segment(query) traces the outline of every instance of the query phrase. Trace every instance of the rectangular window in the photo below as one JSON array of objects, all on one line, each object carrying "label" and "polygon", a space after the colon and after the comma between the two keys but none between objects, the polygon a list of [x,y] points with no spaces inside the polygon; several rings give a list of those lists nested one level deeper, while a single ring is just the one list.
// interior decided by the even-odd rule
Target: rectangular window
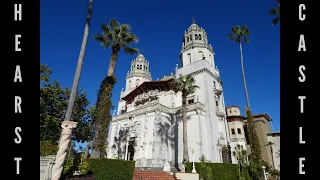
[{"label": "rectangular window", "polygon": [[238,128],[237,129],[238,134],[241,134],[241,130],[242,129]]},{"label": "rectangular window", "polygon": [[194,103],[194,99],[190,99],[189,101],[188,99],[188,104],[193,104]]},{"label": "rectangular window", "polygon": [[234,134],[235,136],[235,129],[232,128],[231,131],[233,136]]}]

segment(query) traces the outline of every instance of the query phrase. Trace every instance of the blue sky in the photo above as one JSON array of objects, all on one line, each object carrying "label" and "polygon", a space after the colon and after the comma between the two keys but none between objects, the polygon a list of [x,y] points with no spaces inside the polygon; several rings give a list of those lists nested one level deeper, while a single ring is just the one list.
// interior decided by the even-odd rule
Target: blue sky
[{"label": "blue sky", "polygon": [[[88,94],[88,98],[92,104],[96,102],[96,96],[100,83],[107,73],[111,51],[102,48],[93,38],[95,34],[100,33],[100,24],[109,22],[110,18],[115,18],[121,23],[127,23],[132,26],[132,30],[139,38],[139,43],[135,47],[142,49],[145,56],[150,63],[150,69],[154,80],[172,72],[179,61],[178,59],[181,48],[183,32],[190,26],[194,17],[197,24],[205,29],[208,35],[209,43],[211,43],[215,52],[215,62],[221,73],[223,84],[226,105],[239,105],[242,109],[245,105],[245,99],[241,74],[239,46],[228,40],[227,36],[231,31],[231,26],[247,24],[252,33],[250,37],[251,43],[243,46],[245,70],[251,108],[254,113],[267,113],[273,120],[273,127],[275,131],[280,130],[280,35],[279,26],[271,27],[272,17],[268,13],[269,9],[276,6],[276,0],[246,0],[206,1],[202,0],[192,1],[187,0],[181,1],[177,0],[173,2],[166,0],[159,1],[123,0],[121,2],[101,0],[94,0],[91,25],[85,58],[79,87],[84,89]],[[52,79],[57,79],[64,87],[72,87],[73,80],[82,39],[88,0],[73,0],[63,1],[41,0],[41,17],[40,24],[41,36],[40,62],[48,65],[53,70]],[[136,57],[120,53],[115,73],[118,81],[114,89],[112,100],[114,104],[118,103],[121,88],[125,88],[125,76],[130,67],[130,61]]]}]

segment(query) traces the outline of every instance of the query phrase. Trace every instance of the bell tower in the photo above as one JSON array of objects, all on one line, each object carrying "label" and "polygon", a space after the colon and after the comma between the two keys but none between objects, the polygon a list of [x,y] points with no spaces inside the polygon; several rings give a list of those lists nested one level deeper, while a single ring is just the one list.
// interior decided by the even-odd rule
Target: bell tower
[{"label": "bell tower", "polygon": [[130,71],[128,71],[126,79],[126,86],[125,90],[127,91],[131,91],[132,90],[141,84],[146,81],[152,81],[151,74],[149,71],[149,63],[146,59],[142,54],[140,54],[131,62],[131,66]]},{"label": "bell tower", "polygon": [[124,90],[123,87],[120,93],[120,99],[118,103],[118,110],[117,115],[121,114],[122,112],[126,112],[127,108],[125,101],[121,99],[123,97],[130,93],[133,90],[137,87],[144,82],[152,80],[150,70],[149,72],[150,65],[149,63],[144,56],[145,55],[139,54],[135,59],[131,61],[131,64],[130,69],[127,73],[126,80],[126,86]]},{"label": "bell tower", "polygon": [[[181,67],[176,70],[176,77],[190,75],[194,77],[195,83],[199,88],[195,90],[195,92],[187,97],[189,99],[197,99],[197,103],[203,107],[203,112],[196,115],[187,113],[188,121],[188,130],[194,134],[188,139],[188,144],[189,148],[195,148],[195,159],[199,158],[203,155],[212,162],[222,163],[226,161],[222,152],[225,152],[225,147],[228,147],[230,141],[229,138],[228,128],[226,119],[224,97],[223,90],[220,77],[220,73],[216,66],[216,63],[214,57],[215,53],[212,47],[208,42],[207,34],[205,30],[197,25],[193,19],[192,23],[187,30],[184,32],[182,46],[180,54],[180,65]],[[198,122],[199,127],[195,126]],[[198,140],[190,140],[195,138]],[[202,142],[197,144],[196,142]]]},{"label": "bell tower", "polygon": [[192,23],[188,30],[184,32],[183,41],[180,57],[180,61],[181,67],[184,67],[189,65],[195,62],[203,60],[208,62],[211,66],[215,67],[214,58],[214,52],[212,47],[208,42],[207,34],[205,30],[201,27],[198,26],[195,22],[194,18],[193,17]]}]

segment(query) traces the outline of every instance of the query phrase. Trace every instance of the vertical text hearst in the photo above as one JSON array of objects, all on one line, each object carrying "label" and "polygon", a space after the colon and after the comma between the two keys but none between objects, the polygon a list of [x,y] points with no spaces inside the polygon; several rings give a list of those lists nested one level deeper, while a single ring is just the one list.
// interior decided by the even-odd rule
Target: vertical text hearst
[{"label": "vertical text hearst", "polygon": [[[18,23],[22,21],[22,4],[14,4],[14,21]],[[21,68],[19,64],[17,64],[15,70],[14,83],[21,83],[22,81]],[[22,100],[20,96],[15,96],[14,101],[16,102],[14,103],[15,109],[14,113],[22,113],[22,109],[21,106]],[[22,129],[21,127],[15,127],[14,131],[16,136],[14,139],[15,144],[19,144],[22,142],[22,138],[19,133],[20,131],[21,133]],[[22,51],[20,47],[19,46],[20,44],[21,34],[15,34],[15,47],[14,49],[15,53],[18,53]],[[20,174],[20,161],[22,161],[22,157],[14,157],[14,161],[16,162],[16,174]]]}]

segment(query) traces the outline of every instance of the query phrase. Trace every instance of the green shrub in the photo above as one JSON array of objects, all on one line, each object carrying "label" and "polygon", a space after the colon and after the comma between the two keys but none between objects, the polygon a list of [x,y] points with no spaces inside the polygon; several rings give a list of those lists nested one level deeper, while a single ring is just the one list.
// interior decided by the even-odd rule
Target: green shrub
[{"label": "green shrub", "polygon": [[[203,163],[207,166],[205,167],[210,167],[212,175],[210,178],[206,177],[208,178],[204,180],[237,180],[238,178],[238,168],[236,164],[222,163]],[[200,178],[204,178],[204,176],[201,172],[202,167],[202,163],[195,163],[195,166],[196,170],[199,174]],[[187,172],[191,172],[192,170],[192,162],[188,162],[187,164],[186,162],[186,170]]]},{"label": "green shrub", "polygon": [[93,174],[95,180],[129,180],[133,179],[133,174],[135,166],[135,161],[128,161],[113,159],[89,159],[87,160],[89,165],[88,172]]},{"label": "green shrub", "polygon": [[55,144],[51,142],[53,141],[40,141],[40,156],[56,155],[56,154],[58,150],[58,146]]}]

